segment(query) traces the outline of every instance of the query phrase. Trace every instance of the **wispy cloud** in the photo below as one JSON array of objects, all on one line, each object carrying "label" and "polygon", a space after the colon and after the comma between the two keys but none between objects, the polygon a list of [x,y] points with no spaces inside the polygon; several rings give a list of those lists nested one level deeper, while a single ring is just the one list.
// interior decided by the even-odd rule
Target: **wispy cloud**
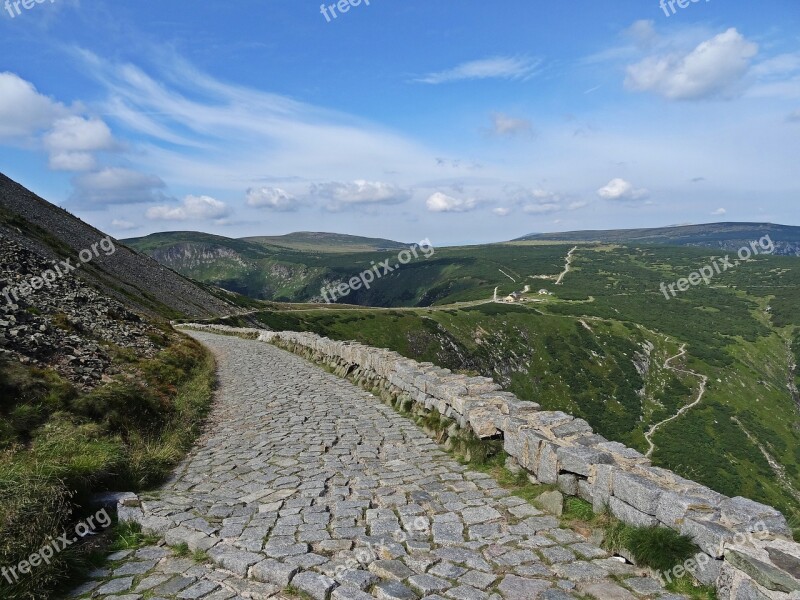
[{"label": "wispy cloud", "polygon": [[437,84],[469,80],[497,79],[516,80],[526,80],[535,75],[541,63],[540,59],[525,57],[494,57],[466,62],[449,69],[428,74],[415,80],[420,83]]}]

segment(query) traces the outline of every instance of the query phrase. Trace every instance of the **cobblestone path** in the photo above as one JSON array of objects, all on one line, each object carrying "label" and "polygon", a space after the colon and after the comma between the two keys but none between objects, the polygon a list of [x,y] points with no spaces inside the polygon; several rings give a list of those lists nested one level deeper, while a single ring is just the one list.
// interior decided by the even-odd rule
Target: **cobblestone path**
[{"label": "cobblestone path", "polygon": [[575,532],[559,527],[559,521],[502,489],[489,475],[468,470],[445,453],[415,425],[370,394],[296,356],[265,343],[196,332],[194,336],[215,351],[219,364],[220,389],[207,433],[165,486],[143,502],[145,523],[163,532],[168,545],[186,544],[203,552],[193,558],[178,558],[164,545],[112,557],[115,561],[72,596],[131,600],[192,599],[217,600],[284,597],[293,594],[324,600],[415,600],[511,600],[589,598],[623,600],[639,598],[681,598],[665,593],[657,581],[616,560]]}]

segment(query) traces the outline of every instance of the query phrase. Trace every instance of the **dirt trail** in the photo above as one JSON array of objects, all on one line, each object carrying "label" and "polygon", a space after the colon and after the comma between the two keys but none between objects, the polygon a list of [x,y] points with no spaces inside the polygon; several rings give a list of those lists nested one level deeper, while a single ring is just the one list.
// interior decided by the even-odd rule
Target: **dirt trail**
[{"label": "dirt trail", "polygon": [[683,373],[698,377],[701,381],[698,394],[695,401],[683,407],[674,415],[652,426],[649,431],[645,433],[645,438],[648,442],[649,448],[645,455],[646,457],[650,457],[655,449],[655,445],[652,440],[652,436],[664,425],[678,418],[700,403],[705,392],[708,381],[708,376],[686,369],[682,369],[671,366],[671,362],[686,355],[686,344],[682,344],[679,353],[666,359],[664,363],[664,368],[671,370],[677,373]]},{"label": "dirt trail", "polygon": [[574,246],[568,253],[566,257],[565,267],[563,271],[559,275],[554,285],[562,285],[562,280],[570,270],[573,257],[573,253],[577,250],[578,246]]}]

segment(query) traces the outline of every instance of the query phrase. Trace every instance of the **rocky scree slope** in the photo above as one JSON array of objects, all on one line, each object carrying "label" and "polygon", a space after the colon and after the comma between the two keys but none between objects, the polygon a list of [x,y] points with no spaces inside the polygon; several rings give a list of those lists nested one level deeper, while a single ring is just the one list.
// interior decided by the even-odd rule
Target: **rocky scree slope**
[{"label": "rocky scree slope", "polygon": [[[116,252],[107,256],[103,253],[93,259],[87,269],[81,269],[81,276],[100,286],[106,294],[142,312],[172,316],[213,317],[234,313],[234,306],[146,256],[115,242]],[[105,237],[103,233],[62,209],[46,201],[0,173],[0,232],[33,252],[49,259],[76,257],[80,250],[89,248]]]},{"label": "rocky scree slope", "polygon": [[[141,317],[127,309],[123,304],[98,292],[77,277],[67,276],[12,303],[0,297],[0,359],[9,358],[34,367],[52,367],[63,377],[82,389],[90,389],[116,372],[108,348],[109,344],[133,350],[138,356],[152,358],[158,349],[150,337],[161,334],[157,328],[144,322]],[[18,286],[36,273],[40,273],[52,266],[48,261],[0,233],[0,289]]]}]

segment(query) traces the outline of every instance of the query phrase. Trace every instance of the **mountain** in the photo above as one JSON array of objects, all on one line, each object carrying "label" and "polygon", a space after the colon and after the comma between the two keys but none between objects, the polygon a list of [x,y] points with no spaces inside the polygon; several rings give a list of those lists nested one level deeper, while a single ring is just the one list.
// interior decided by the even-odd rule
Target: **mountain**
[{"label": "mountain", "polygon": [[281,236],[260,236],[243,238],[243,240],[269,246],[274,246],[302,251],[319,252],[368,252],[392,249],[401,250],[409,245],[385,239],[363,237],[343,234],[316,232],[296,232]]},{"label": "mountain", "polygon": [[[179,316],[209,317],[235,312],[235,307],[222,292],[211,293],[147,256],[115,242],[113,253],[95,252],[91,260],[77,270],[81,276],[124,304],[152,314]],[[64,260],[68,258],[75,264],[81,251],[90,249],[107,235],[40,197],[0,173],[0,233],[48,260]]]},{"label": "mountain", "polygon": [[694,225],[686,225],[657,228],[606,230],[595,230],[540,234],[529,234],[514,241],[522,241],[589,242],[623,244],[658,244],[676,246],[693,246],[735,251],[768,234],[775,245],[775,253],[779,255],[800,256],[800,227],[761,223],[739,223],[731,222]]}]

